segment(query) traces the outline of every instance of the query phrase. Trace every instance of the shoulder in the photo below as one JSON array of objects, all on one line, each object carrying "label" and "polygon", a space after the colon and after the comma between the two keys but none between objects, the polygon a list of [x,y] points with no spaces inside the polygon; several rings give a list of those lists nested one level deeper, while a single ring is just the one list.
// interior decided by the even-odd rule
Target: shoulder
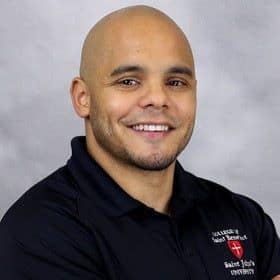
[{"label": "shoulder", "polygon": [[218,183],[195,175],[181,168],[179,170],[179,184],[186,185],[185,190],[185,196],[195,198],[196,204],[199,203],[199,211],[211,220],[214,217],[219,217],[224,223],[235,220],[246,224],[254,223],[253,227],[260,228],[265,213],[259,203],[252,199],[242,194],[236,193],[230,190],[229,188]]},{"label": "shoulder", "polygon": [[80,217],[77,205],[77,197],[78,193],[75,185],[72,181],[72,179],[68,172],[67,167],[62,167],[29,189],[14,203],[6,213],[0,223],[0,244],[9,239],[12,245],[17,247],[20,243],[21,248],[28,248],[27,250],[31,252],[33,251],[37,254],[43,254],[46,247],[51,249],[57,254],[62,254],[71,255],[74,251],[77,244],[83,251],[93,241],[92,236]]},{"label": "shoulder", "polygon": [[50,216],[55,214],[63,216],[70,215],[75,216],[77,212],[76,207],[76,197],[77,193],[66,168],[62,167],[30,188],[8,209],[1,222],[1,226],[5,225],[12,230],[15,227],[26,226],[30,223],[34,227],[42,225],[49,221]]},{"label": "shoulder", "polygon": [[221,215],[225,221],[229,221],[230,219],[238,221],[249,231],[251,232],[254,237],[255,242],[258,244],[261,242],[267,243],[267,239],[278,239],[277,233],[273,222],[269,215],[265,212],[261,205],[250,197],[234,192],[223,186],[215,182],[202,178],[197,178],[200,185],[205,191],[208,195],[206,204],[208,205],[209,212],[213,211],[217,215]]},{"label": "shoulder", "polygon": [[18,279],[25,274],[35,279],[42,278],[41,271],[47,272],[42,279],[49,279],[59,275],[64,275],[71,272],[86,276],[92,269],[92,262],[100,263],[99,252],[92,231],[90,231],[80,218],[77,206],[77,190],[66,168],[63,167],[58,170],[32,187],[17,200],[11,207],[4,216],[0,224],[0,245],[1,249],[0,256],[0,275],[7,275],[7,279]]}]

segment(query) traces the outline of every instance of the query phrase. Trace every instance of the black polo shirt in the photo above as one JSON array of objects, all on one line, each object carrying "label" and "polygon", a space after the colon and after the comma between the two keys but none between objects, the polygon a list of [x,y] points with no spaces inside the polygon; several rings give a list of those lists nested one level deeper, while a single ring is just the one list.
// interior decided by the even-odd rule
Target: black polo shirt
[{"label": "black polo shirt", "polygon": [[0,280],[48,280],[52,279],[67,280],[139,280],[150,279],[155,280],[216,279],[269,279],[280,273],[280,245],[273,223],[258,204],[243,196],[235,194],[212,182],[197,177],[185,171],[176,163],[174,187],[171,202],[171,216],[160,213],[133,198],[117,185],[89,155],[86,150],[84,137],[77,137],[72,140],[72,156],[67,164],[28,190],[6,213],[0,224]]}]

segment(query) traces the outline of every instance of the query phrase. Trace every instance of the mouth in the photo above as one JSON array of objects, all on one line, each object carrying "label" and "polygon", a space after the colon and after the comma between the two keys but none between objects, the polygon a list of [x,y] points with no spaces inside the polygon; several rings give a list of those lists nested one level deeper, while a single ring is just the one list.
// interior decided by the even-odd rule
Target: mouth
[{"label": "mouth", "polygon": [[136,131],[143,132],[166,132],[172,129],[169,125],[163,124],[138,124],[131,126],[131,128]]},{"label": "mouth", "polygon": [[143,137],[147,140],[156,141],[165,139],[171,132],[174,128],[167,124],[161,123],[139,123],[131,126],[130,127],[133,132],[137,135],[141,137]]}]

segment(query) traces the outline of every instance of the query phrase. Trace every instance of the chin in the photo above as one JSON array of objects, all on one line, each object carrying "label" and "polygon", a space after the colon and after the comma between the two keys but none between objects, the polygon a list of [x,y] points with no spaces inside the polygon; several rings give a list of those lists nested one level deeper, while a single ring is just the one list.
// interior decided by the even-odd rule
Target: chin
[{"label": "chin", "polygon": [[130,161],[130,164],[140,169],[150,171],[160,171],[166,169],[176,160],[177,156],[177,154],[173,154],[175,155],[167,156],[163,157],[162,155],[152,155],[154,156],[148,158],[138,157],[131,157],[129,161]]}]

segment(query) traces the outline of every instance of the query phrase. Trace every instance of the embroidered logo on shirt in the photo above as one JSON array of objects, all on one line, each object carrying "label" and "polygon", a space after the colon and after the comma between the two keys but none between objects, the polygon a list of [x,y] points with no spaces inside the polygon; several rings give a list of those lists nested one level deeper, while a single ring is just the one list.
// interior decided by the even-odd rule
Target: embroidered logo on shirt
[{"label": "embroidered logo on shirt", "polygon": [[239,259],[241,259],[243,255],[243,248],[241,244],[238,240],[231,240],[227,241],[228,246],[232,253]]},{"label": "embroidered logo on shirt", "polygon": [[217,246],[224,246],[225,250],[230,250],[233,255],[239,260],[233,259],[228,259],[224,260],[223,265],[226,271],[228,271],[231,276],[254,275],[255,273],[255,261],[251,259],[244,258],[244,255],[246,255],[246,252],[244,252],[244,248],[242,243],[245,243],[248,239],[248,237],[245,233],[241,234],[240,230],[236,228],[231,228],[227,229],[223,229],[218,231],[212,232],[211,237],[212,242]]}]

